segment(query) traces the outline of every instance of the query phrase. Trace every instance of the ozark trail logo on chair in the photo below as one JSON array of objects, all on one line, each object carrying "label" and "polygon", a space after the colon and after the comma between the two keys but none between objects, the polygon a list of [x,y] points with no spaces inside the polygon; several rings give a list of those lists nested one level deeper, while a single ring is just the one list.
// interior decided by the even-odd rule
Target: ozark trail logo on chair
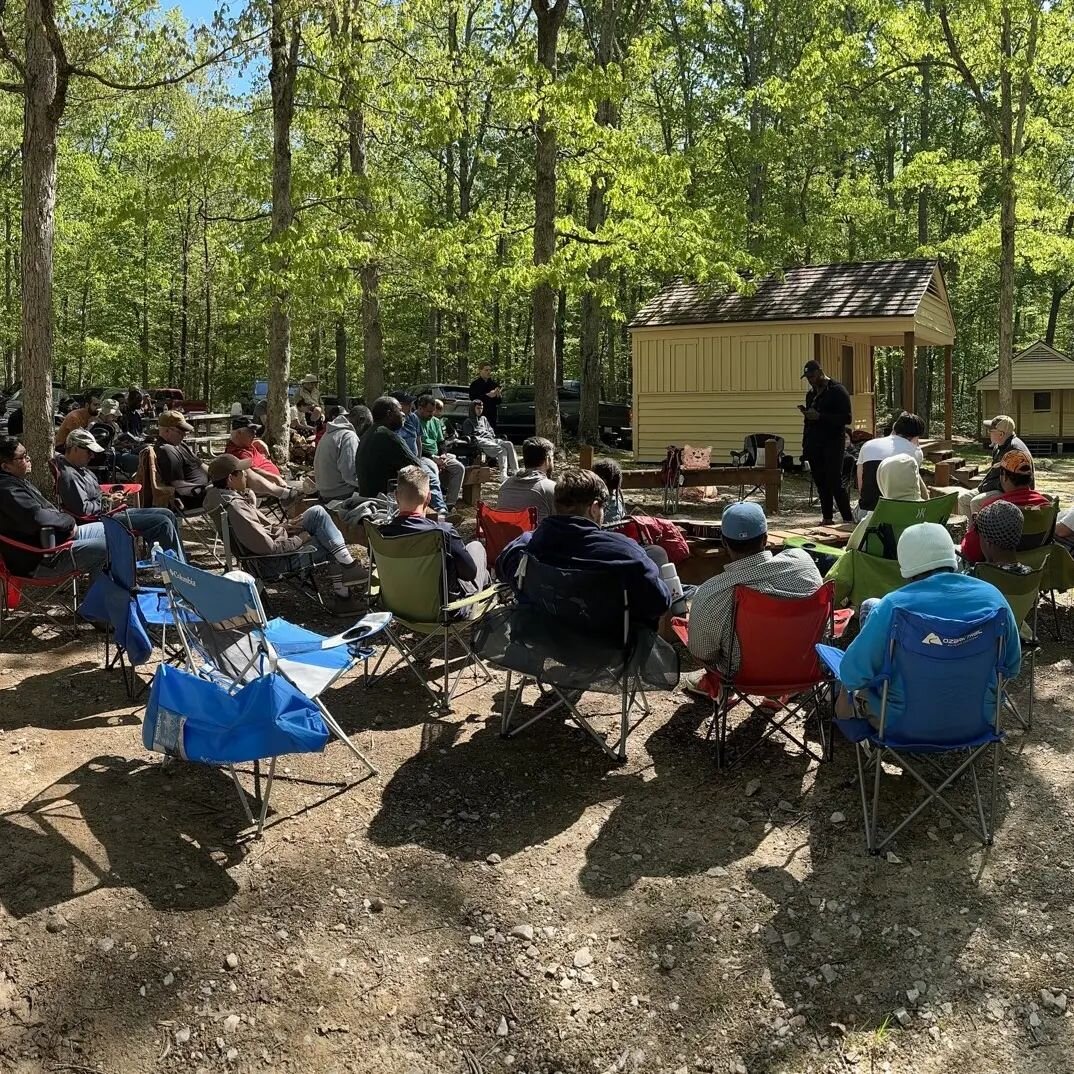
[{"label": "ozark trail logo on chair", "polygon": [[954,638],[942,638],[934,632],[927,633],[922,639],[922,644],[928,645],[951,646],[959,646],[975,639],[981,635],[981,631],[977,630],[968,635]]}]

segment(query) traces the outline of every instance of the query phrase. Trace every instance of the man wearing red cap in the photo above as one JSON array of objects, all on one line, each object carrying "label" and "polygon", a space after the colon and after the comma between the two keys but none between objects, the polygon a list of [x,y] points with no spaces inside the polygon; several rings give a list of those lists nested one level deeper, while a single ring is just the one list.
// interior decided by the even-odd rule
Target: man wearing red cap
[{"label": "man wearing red cap", "polygon": [[[1032,489],[1033,477],[1033,462],[1027,453],[1019,450],[1012,450],[1005,453],[999,461],[1000,494],[987,502],[992,502],[997,499],[1011,503],[1020,508],[1044,507],[1051,504],[1050,499]],[[969,563],[978,563],[984,558],[975,519],[970,525],[961,545],[962,556]]]}]

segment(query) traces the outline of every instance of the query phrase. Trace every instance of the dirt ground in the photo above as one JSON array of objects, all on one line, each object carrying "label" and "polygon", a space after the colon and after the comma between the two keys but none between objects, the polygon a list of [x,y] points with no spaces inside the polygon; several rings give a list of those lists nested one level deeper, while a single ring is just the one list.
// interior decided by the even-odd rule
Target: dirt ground
[{"label": "dirt ground", "polygon": [[[772,742],[736,770],[719,773],[704,734],[706,711],[679,693],[654,695],[654,713],[633,735],[629,762],[617,767],[570,725],[550,718],[509,741],[497,734],[503,682],[466,690],[448,717],[431,715],[405,667],[368,690],[357,678],[330,691],[328,706],[381,770],[369,779],[337,741],[322,755],[287,758],[264,840],[244,839],[238,801],[225,774],[199,765],[162,765],[141,746],[141,709],[127,701],[118,675],[101,670],[99,635],[9,645],[0,655],[0,1065],[3,1074],[171,1071],[464,1072],[731,1072],[1072,1072],[1074,980],[1074,745],[1070,644],[1056,644],[1047,625],[1037,669],[1035,727],[1011,734],[1000,761],[996,844],[986,851],[934,809],[898,837],[894,861],[865,854],[853,751],[838,741],[832,762],[819,766]],[[338,624],[279,599],[269,608],[328,632]],[[890,778],[893,807],[915,797],[907,777]],[[802,489],[788,488],[788,507],[802,514]],[[611,707],[598,696],[583,703],[593,713]],[[1074,634],[1074,618],[1064,606],[1065,637]]]}]

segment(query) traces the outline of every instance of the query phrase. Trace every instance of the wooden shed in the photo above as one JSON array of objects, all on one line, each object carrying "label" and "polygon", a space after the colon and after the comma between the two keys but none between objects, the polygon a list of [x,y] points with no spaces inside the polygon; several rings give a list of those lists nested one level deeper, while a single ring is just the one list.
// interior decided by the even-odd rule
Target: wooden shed
[{"label": "wooden shed", "polygon": [[[1074,360],[1039,339],[1012,357],[1012,376],[1014,396],[1014,413],[1018,434],[1035,453],[1046,454],[1067,450],[1074,445]],[[999,412],[998,370],[994,369],[975,382],[981,414],[985,421]]]},{"label": "wooden shed", "polygon": [[712,447],[714,460],[726,461],[731,449],[741,449],[745,436],[763,431],[784,436],[788,453],[800,454],[802,423],[798,407],[807,388],[800,375],[805,361],[814,358],[852,394],[854,427],[872,429],[875,423],[873,349],[878,346],[903,347],[903,398],[913,398],[914,352],[917,346],[945,347],[946,437],[951,436],[951,351],[954,341],[954,323],[942,274],[936,261],[920,259],[887,262],[851,263],[795,268],[762,279],[749,295],[675,279],[643,306],[631,323],[635,457],[640,460],[662,459],[668,444]]}]

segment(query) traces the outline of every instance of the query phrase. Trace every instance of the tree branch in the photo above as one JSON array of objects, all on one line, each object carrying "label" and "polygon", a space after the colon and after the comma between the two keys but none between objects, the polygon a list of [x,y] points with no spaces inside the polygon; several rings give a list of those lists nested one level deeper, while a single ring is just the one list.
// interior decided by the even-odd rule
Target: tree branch
[{"label": "tree branch", "polygon": [[957,69],[976,100],[984,119],[993,129],[998,141],[1000,136],[1000,131],[993,104],[984,94],[981,86],[966,62],[951,27],[946,3],[939,5],[938,14],[949,53]]},{"label": "tree branch", "polygon": [[1024,138],[1029,94],[1032,78],[1032,69],[1035,59],[1038,42],[1039,20],[1039,11],[1034,5],[1028,36],[1025,65],[1019,89],[1019,97],[1013,144],[1014,156],[1018,156],[1024,147]]}]

